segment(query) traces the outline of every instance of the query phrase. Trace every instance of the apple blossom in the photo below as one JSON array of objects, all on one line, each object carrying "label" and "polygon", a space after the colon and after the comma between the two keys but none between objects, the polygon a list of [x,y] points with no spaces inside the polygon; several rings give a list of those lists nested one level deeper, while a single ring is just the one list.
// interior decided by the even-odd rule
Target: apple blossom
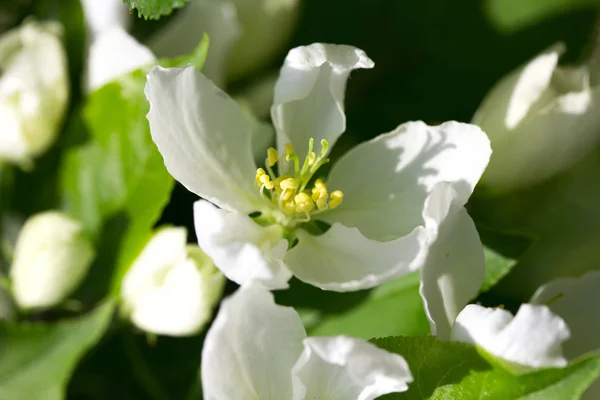
[{"label": "apple blossom", "polygon": [[[257,281],[272,289],[286,288],[292,273],[301,280],[326,290],[347,291],[369,288],[422,268],[422,291],[431,321],[438,329],[447,330],[456,315],[478,290],[484,275],[483,250],[474,224],[463,207],[488,162],[491,150],[486,135],[475,125],[450,122],[430,127],[421,122],[410,122],[354,148],[335,163],[327,180],[321,174],[320,167],[329,161],[329,149],[345,130],[344,97],[346,82],[351,70],[373,67],[373,63],[362,50],[342,45],[315,44],[290,50],[276,85],[272,114],[279,147],[267,149],[264,169],[256,167],[251,149],[260,127],[226,94],[194,68],[174,69],[154,68],[148,76],[146,94],[151,106],[148,116],[152,135],[170,173],[189,190],[204,198],[195,204],[195,224],[199,245],[228,278],[240,284]],[[430,275],[437,275],[441,267],[443,278],[428,281]]]}]

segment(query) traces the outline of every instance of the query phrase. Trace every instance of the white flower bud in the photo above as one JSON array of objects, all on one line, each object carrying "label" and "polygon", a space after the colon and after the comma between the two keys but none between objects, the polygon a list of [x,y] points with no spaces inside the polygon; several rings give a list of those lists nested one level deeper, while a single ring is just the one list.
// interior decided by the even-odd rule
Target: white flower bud
[{"label": "white flower bud", "polygon": [[107,30],[114,27],[120,27],[126,30],[131,24],[131,15],[127,7],[122,0],[82,0],[81,2],[85,18],[88,34],[93,41],[98,35]]},{"label": "white flower bud", "polygon": [[97,35],[89,50],[87,65],[85,88],[87,92],[91,92],[117,79],[122,76],[146,65],[153,63],[156,58],[149,49],[139,43],[121,27],[115,26],[104,31]]},{"label": "white flower bud", "polygon": [[505,191],[531,185],[547,179],[571,166],[600,142],[600,87],[590,85],[590,72],[588,67],[568,68],[557,66],[559,58],[564,50],[562,46],[554,46],[501,80],[486,97],[474,117],[472,122],[480,126],[489,136],[493,151],[491,160],[481,180],[483,184],[496,191]]},{"label": "white flower bud", "polygon": [[164,228],[157,231],[144,248],[124,277],[121,288],[124,310],[134,325],[147,332],[176,336],[192,335],[199,332],[210,318],[213,308],[220,298],[225,280],[223,276],[216,268],[211,259],[203,253],[197,245],[186,245],[186,228]]},{"label": "white flower bud", "polygon": [[190,52],[197,46],[205,32],[210,36],[210,47],[203,73],[213,80],[217,85],[222,87],[225,81],[238,79],[253,73],[273,60],[291,38],[297,22],[301,0],[191,0],[165,28],[159,31],[149,40],[148,45],[158,57],[174,57]]},{"label": "white flower bud", "polygon": [[44,308],[54,306],[62,301],[75,290],[87,273],[90,264],[94,256],[94,250],[91,243],[84,233],[82,224],[76,220],[60,212],[50,211],[32,216],[27,220],[20,233],[17,242],[13,261],[10,272],[13,295],[18,306],[23,309]]},{"label": "white flower bud", "polygon": [[37,23],[31,21],[0,36],[0,159],[27,166],[33,158],[43,153],[54,143],[67,106],[69,89],[66,55],[60,39],[61,26],[55,23]]}]

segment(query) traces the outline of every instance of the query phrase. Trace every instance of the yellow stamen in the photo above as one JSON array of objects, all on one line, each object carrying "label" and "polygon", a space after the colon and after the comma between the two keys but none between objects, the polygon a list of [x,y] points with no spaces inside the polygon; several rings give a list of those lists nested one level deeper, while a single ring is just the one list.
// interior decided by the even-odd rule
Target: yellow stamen
[{"label": "yellow stamen", "polygon": [[333,209],[337,207],[342,203],[343,199],[343,192],[339,190],[335,190],[337,191],[332,192],[330,196],[329,207]]},{"label": "yellow stamen", "polygon": [[283,201],[287,201],[291,200],[294,194],[294,191],[289,189],[284,189],[281,195],[281,197]]},{"label": "yellow stamen", "polygon": [[264,184],[270,181],[270,177],[268,175],[264,174],[259,177],[259,180],[261,184]]},{"label": "yellow stamen", "polygon": [[[328,144],[327,140],[321,140],[321,150],[317,153],[313,151],[314,139],[310,138],[308,148],[301,167],[300,158],[291,143],[284,144],[283,155],[272,147],[267,150],[267,157],[265,161],[265,169],[259,167],[256,172],[256,180],[262,197],[280,209],[291,226],[310,221],[313,215],[318,214],[330,208],[337,208],[343,202],[343,193],[337,190],[330,194],[326,184],[322,179],[316,179],[312,187],[307,185],[313,180],[315,174],[320,167],[329,161],[326,157],[328,150]],[[277,176],[272,169],[279,161],[281,155],[287,162],[293,162],[293,166],[288,164],[284,165],[290,176]]]},{"label": "yellow stamen", "polygon": [[285,212],[292,214],[295,212],[295,203],[292,201],[284,201],[282,204]]},{"label": "yellow stamen", "polygon": [[278,153],[276,149],[271,147],[267,151],[267,165],[270,167],[274,166],[277,163],[278,159]]},{"label": "yellow stamen", "polygon": [[280,188],[284,190],[288,189],[293,190],[294,190],[298,188],[298,182],[293,178],[289,178],[282,180],[279,184]]},{"label": "yellow stamen", "polygon": [[273,181],[268,181],[263,184],[266,189],[270,190],[274,188],[275,184]]},{"label": "yellow stamen", "polygon": [[314,208],[314,204],[311,198],[307,193],[301,192],[294,197],[294,201],[296,204],[295,210],[299,213],[307,212],[311,212]]},{"label": "yellow stamen", "polygon": [[262,179],[260,178],[266,174],[266,173],[264,169],[262,168],[258,168],[256,172],[256,180],[257,184],[261,185],[262,183],[260,179]]}]

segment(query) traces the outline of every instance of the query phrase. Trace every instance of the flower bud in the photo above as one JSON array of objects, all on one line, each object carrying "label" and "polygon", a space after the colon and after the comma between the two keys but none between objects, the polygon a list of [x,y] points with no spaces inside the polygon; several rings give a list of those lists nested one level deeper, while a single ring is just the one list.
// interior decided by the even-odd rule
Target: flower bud
[{"label": "flower bud", "polygon": [[89,48],[87,64],[85,74],[85,91],[91,92],[133,71],[146,65],[152,64],[156,59],[150,50],[138,42],[122,28],[118,26],[114,26],[99,33]]},{"label": "flower bud", "polygon": [[89,266],[94,256],[94,250],[90,241],[84,234],[82,224],[78,221],[62,213],[54,211],[48,211],[31,217],[27,220],[20,233],[17,242],[13,261],[10,272],[13,295],[18,306],[23,309],[45,308],[53,306],[62,301],[75,290],[88,271]]},{"label": "flower bud", "polygon": [[475,115],[472,122],[480,126],[488,135],[492,145],[493,153],[489,164],[480,182],[494,191],[507,191],[539,183],[568,168],[600,142],[600,89],[590,84],[590,70],[587,65],[576,68],[558,67],[558,60],[564,50],[562,46],[555,46],[502,79],[485,98]]},{"label": "flower bud", "polygon": [[243,78],[265,66],[275,58],[289,40],[294,31],[298,17],[300,0],[191,0],[166,27],[150,38],[148,45],[158,57],[174,57],[193,51],[206,32],[210,38],[210,46],[203,72],[219,86],[223,87],[226,81]]},{"label": "flower bud", "polygon": [[39,23],[31,21],[0,36],[0,132],[2,136],[0,143],[0,158],[24,166],[30,163],[32,158],[44,153],[55,141],[67,104],[69,91],[66,55],[60,39],[61,26],[55,23]]},{"label": "flower bud", "polygon": [[114,27],[120,27],[126,30],[131,24],[131,15],[127,7],[122,0],[82,0],[81,2],[85,18],[88,35],[93,41],[98,35],[107,30]]},{"label": "flower bud", "polygon": [[157,231],[134,262],[122,281],[121,294],[123,301],[123,311],[137,327],[147,332],[175,336],[191,335],[199,332],[210,318],[214,306],[220,299],[225,280],[223,275],[218,271],[210,258],[203,253],[197,245],[186,245],[187,231],[183,228],[164,228]]}]

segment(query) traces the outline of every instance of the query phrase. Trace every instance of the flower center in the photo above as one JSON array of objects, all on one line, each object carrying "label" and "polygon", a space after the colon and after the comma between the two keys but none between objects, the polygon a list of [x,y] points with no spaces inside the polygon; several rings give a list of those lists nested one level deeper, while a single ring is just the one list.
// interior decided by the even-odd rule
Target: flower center
[{"label": "flower center", "polygon": [[[310,138],[308,152],[300,166],[300,159],[289,142],[284,147],[285,153],[281,161],[276,149],[270,147],[267,151],[267,157],[265,161],[267,171],[259,167],[256,173],[256,182],[262,196],[282,211],[291,224],[310,221],[312,217],[324,211],[338,207],[343,202],[343,193],[339,190],[329,193],[327,186],[321,179],[316,179],[310,187],[309,184],[317,171],[321,166],[329,162],[329,158],[325,158],[328,148],[328,143],[325,139],[321,141],[321,149],[318,155],[313,151],[314,139]],[[280,164],[284,162],[293,163],[293,176],[286,175],[278,176],[273,172],[273,168],[279,160]]]}]

